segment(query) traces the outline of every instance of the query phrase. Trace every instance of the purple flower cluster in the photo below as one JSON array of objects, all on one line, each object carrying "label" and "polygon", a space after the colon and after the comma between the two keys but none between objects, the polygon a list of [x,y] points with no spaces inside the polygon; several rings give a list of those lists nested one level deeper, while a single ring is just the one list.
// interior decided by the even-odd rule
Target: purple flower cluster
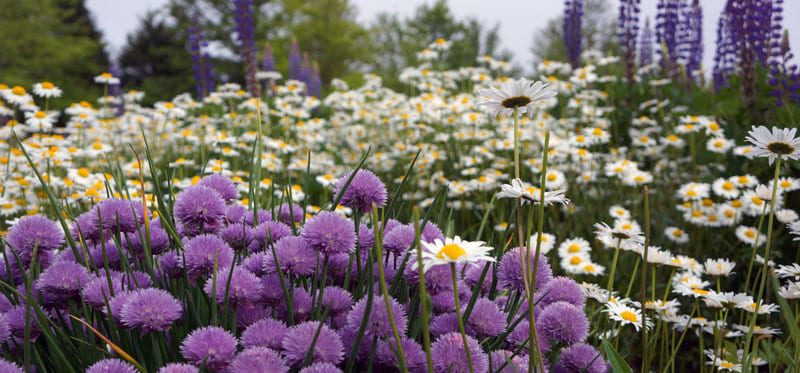
[{"label": "purple flower cluster", "polygon": [[214,82],[213,67],[211,59],[207,51],[208,44],[205,39],[205,35],[200,26],[200,19],[197,15],[193,15],[190,25],[187,29],[188,48],[192,63],[192,69],[196,85],[197,97],[201,99],[205,97],[214,90]]},{"label": "purple flower cluster", "polygon": [[626,77],[630,83],[634,83],[636,64],[636,47],[639,28],[640,0],[622,0],[620,3],[618,21],[618,40],[621,48],[623,61],[625,67]]},{"label": "purple flower cluster", "polygon": [[253,97],[259,97],[259,88],[256,77],[258,67],[257,60],[257,48],[255,38],[255,23],[253,14],[254,10],[253,0],[233,0],[234,10],[234,17],[236,28],[237,38],[240,44],[239,49],[239,55],[245,69],[245,80],[248,93]]},{"label": "purple flower cluster", "polygon": [[565,0],[565,5],[564,18],[562,28],[563,38],[568,60],[574,68],[579,66],[582,48],[582,21],[584,0]]}]

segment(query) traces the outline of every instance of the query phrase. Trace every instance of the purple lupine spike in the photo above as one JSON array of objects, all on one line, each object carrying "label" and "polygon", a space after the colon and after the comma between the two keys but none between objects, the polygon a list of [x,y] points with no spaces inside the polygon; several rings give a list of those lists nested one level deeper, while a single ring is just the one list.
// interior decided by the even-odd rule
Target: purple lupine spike
[{"label": "purple lupine spike", "polygon": [[240,56],[245,68],[245,80],[248,91],[252,97],[259,97],[259,88],[256,77],[257,69],[257,49],[255,39],[255,27],[253,15],[253,0],[233,0],[234,8],[234,16],[236,27],[237,37],[240,43]]},{"label": "purple lupine spike", "polygon": [[583,0],[565,0],[565,9],[563,25],[563,38],[568,59],[572,66],[575,67],[579,66],[582,46],[582,27],[583,5]]},{"label": "purple lupine spike", "polygon": [[196,15],[192,17],[192,21],[187,30],[188,36],[188,49],[191,57],[193,74],[196,84],[197,97],[201,99],[208,95],[213,89],[213,75],[211,62],[209,57],[206,52],[207,48],[207,43],[203,32],[200,26],[199,18]]},{"label": "purple lupine spike", "polygon": [[689,42],[686,66],[687,73],[694,74],[698,72],[701,68],[704,51],[703,38],[703,12],[699,0],[695,0],[689,9],[688,17],[688,31],[691,36],[688,41]]},{"label": "purple lupine spike", "polygon": [[308,85],[308,92],[309,96],[313,96],[319,98],[321,97],[322,84],[321,79],[319,67],[318,63],[315,61],[312,65],[311,74]]},{"label": "purple lupine spike", "polygon": [[651,27],[649,18],[646,18],[643,30],[639,42],[639,51],[638,55],[639,59],[639,66],[647,66],[652,64],[653,54],[653,31]]},{"label": "purple lupine spike", "polygon": [[660,47],[659,49],[660,63],[662,70],[668,75],[675,75],[676,69],[680,52],[678,47],[681,36],[681,32],[683,27],[680,22],[680,15],[682,10],[685,6],[685,0],[660,0],[657,4],[656,23],[655,31],[656,33],[656,40]]},{"label": "purple lupine spike", "polygon": [[262,62],[262,71],[275,71],[275,62],[272,48],[269,43],[265,43],[263,51]]},{"label": "purple lupine spike", "polygon": [[786,103],[786,98],[791,103],[800,103],[800,75],[797,71],[797,66],[789,63],[793,56],[790,48],[788,31],[781,32],[782,28],[781,24],[782,20],[783,0],[778,0],[773,4],[772,25],[772,31],[770,45],[769,70],[769,83],[772,89],[770,94],[775,98],[776,106],[781,107]]},{"label": "purple lupine spike", "polygon": [[621,0],[620,5],[618,24],[618,38],[622,51],[626,75],[627,78],[630,83],[634,83],[636,63],[636,46],[639,27],[640,0]]},{"label": "purple lupine spike", "polygon": [[727,79],[732,70],[735,63],[735,59],[736,47],[733,33],[730,26],[731,23],[733,3],[736,0],[729,0],[719,19],[717,27],[716,48],[714,59],[714,65],[712,74],[715,92],[719,90],[727,85]]},{"label": "purple lupine spike", "polygon": [[299,45],[295,39],[293,39],[291,45],[289,54],[288,75],[289,79],[301,80],[302,60],[302,56]]}]

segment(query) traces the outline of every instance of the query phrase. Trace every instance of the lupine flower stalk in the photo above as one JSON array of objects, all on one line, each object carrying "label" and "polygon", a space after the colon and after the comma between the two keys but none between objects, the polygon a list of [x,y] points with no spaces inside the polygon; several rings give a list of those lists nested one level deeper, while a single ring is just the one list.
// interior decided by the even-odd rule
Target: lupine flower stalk
[{"label": "lupine flower stalk", "polygon": [[797,65],[788,63],[794,57],[790,49],[788,31],[782,32],[781,22],[783,18],[782,14],[783,6],[783,0],[777,0],[774,5],[772,17],[772,26],[770,46],[769,69],[769,84],[773,87],[771,94],[775,99],[776,106],[780,107],[785,105],[787,97],[790,103],[800,103],[800,76]]},{"label": "lupine flower stalk", "polygon": [[653,54],[653,31],[651,27],[649,17],[645,21],[643,31],[640,38],[639,43],[639,54],[638,52],[639,64],[641,66],[647,66],[652,64]]},{"label": "lupine flower stalk", "polygon": [[692,5],[687,8],[685,16],[686,32],[684,39],[685,43],[684,49],[686,52],[684,59],[685,66],[688,77],[700,78],[702,74],[697,74],[701,67],[704,52],[703,39],[703,12],[699,0],[695,0]]},{"label": "lupine flower stalk", "polygon": [[253,0],[233,0],[234,6],[234,17],[236,25],[237,37],[240,43],[240,56],[245,68],[245,80],[247,89],[251,96],[255,97],[259,97],[259,88],[256,77],[257,69],[257,49],[255,39],[255,26],[253,16]]},{"label": "lupine flower stalk", "polygon": [[563,24],[563,38],[568,59],[572,66],[575,67],[579,66],[582,46],[582,27],[583,5],[583,0],[565,0],[565,10]]},{"label": "lupine flower stalk", "polygon": [[618,38],[622,53],[623,62],[625,67],[626,77],[630,83],[634,83],[636,64],[636,46],[639,28],[640,0],[623,0],[620,4],[618,24]]},{"label": "lupine flower stalk", "polygon": [[656,34],[656,40],[659,45],[660,64],[663,71],[668,75],[674,75],[678,63],[678,57],[679,53],[678,46],[679,39],[680,15],[681,10],[685,5],[684,0],[659,0],[657,5],[656,24],[655,30]]},{"label": "lupine flower stalk", "polygon": [[206,52],[207,42],[203,32],[199,25],[199,19],[195,16],[187,30],[188,36],[188,47],[192,63],[192,69],[196,85],[197,97],[202,99],[210,93],[214,89],[213,76],[213,67],[210,58]]},{"label": "lupine flower stalk", "polygon": [[288,79],[302,80],[302,69],[303,57],[299,45],[296,40],[293,39],[291,45],[289,54],[288,69]]}]

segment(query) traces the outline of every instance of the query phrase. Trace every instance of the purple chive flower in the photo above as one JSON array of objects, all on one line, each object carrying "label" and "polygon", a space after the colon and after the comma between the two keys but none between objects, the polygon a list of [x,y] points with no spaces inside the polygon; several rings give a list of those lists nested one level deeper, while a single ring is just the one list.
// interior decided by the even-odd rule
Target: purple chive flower
[{"label": "purple chive flower", "polygon": [[5,313],[0,313],[0,344],[1,344],[8,340],[11,335],[11,331],[7,316],[6,317]]},{"label": "purple chive flower", "polygon": [[[465,326],[466,331],[470,334],[475,336],[481,339],[487,337],[496,336],[502,332],[505,328],[505,322],[506,316],[493,301],[486,298],[478,298],[473,308]],[[462,307],[466,310],[466,304]]]},{"label": "purple chive flower", "polygon": [[362,223],[359,228],[358,235],[358,247],[362,252],[370,250],[373,246],[375,241],[375,233],[373,229]]},{"label": "purple chive flower", "polygon": [[275,243],[275,253],[270,252],[265,255],[264,263],[264,271],[268,273],[277,273],[277,268],[274,259],[277,256],[282,271],[294,275],[305,276],[313,274],[316,269],[318,253],[309,247],[305,240],[294,236],[287,236],[282,238]]},{"label": "purple chive flower", "polygon": [[219,236],[224,240],[236,251],[242,251],[247,249],[253,243],[253,229],[249,226],[243,223],[234,223],[224,228],[219,232]]},{"label": "purple chive flower", "polygon": [[203,366],[214,371],[224,371],[236,353],[237,341],[235,337],[227,331],[219,327],[213,326],[200,328],[195,330],[186,337],[182,343],[180,349],[182,356],[191,363],[196,366]]},{"label": "purple chive flower", "polygon": [[[109,281],[105,275],[102,275],[91,280],[81,291],[82,298],[84,302],[97,309],[104,307],[106,303],[112,296],[112,292],[109,288]],[[123,289],[122,281],[117,277],[112,276],[111,281],[113,292],[115,294]]]},{"label": "purple chive flower", "polygon": [[191,365],[182,363],[170,363],[159,369],[157,373],[198,373],[199,369]]},{"label": "purple chive flower", "polygon": [[[465,373],[470,372],[468,365],[464,343],[461,334],[457,333],[449,333],[439,337],[431,346],[431,352],[434,364],[434,372],[439,373]],[[467,347],[470,351],[473,368],[475,372],[486,372],[489,368],[488,356],[479,345],[478,341],[467,335]]]},{"label": "purple chive flower", "polygon": [[108,307],[103,306],[101,309],[102,312],[113,319],[116,323],[122,324],[122,320],[121,313],[123,307],[128,298],[132,295],[134,291],[128,290],[124,290],[119,292],[115,292],[115,294],[112,298],[108,300]]},{"label": "purple chive flower", "polygon": [[327,256],[352,252],[355,247],[356,236],[353,222],[334,212],[321,212],[307,221],[303,228],[301,236],[308,244],[311,248]]},{"label": "purple chive flower", "polygon": [[24,373],[24,370],[17,365],[16,363],[8,361],[2,358],[0,358],[0,372],[7,373]]},{"label": "purple chive flower", "polygon": [[[414,340],[410,338],[402,337],[401,342],[404,352],[406,366],[409,372],[424,372],[427,366],[426,359],[422,346]],[[397,360],[397,356],[394,351],[397,349],[396,342],[393,338],[386,340],[379,340],[377,346],[376,357],[379,364],[390,369],[382,369],[379,371],[396,370],[400,368]]]},{"label": "purple chive flower", "polygon": [[288,236],[292,236],[292,231],[290,227],[283,223],[275,221],[266,221],[253,228],[253,240],[249,248],[249,252],[255,252],[262,251],[268,248],[268,245],[272,245],[282,238]]},{"label": "purple chive flower", "polygon": [[238,197],[238,191],[235,184],[228,178],[219,174],[209,174],[200,180],[197,185],[200,185],[208,187],[218,192],[223,199],[228,202],[235,201]]},{"label": "purple chive flower", "polygon": [[[491,351],[490,357],[491,355],[491,372],[506,373],[511,373],[524,372],[528,370],[528,361],[527,357],[517,356],[513,356],[512,351],[502,350]],[[547,368],[545,372],[549,371]]]},{"label": "purple chive flower", "polygon": [[299,373],[342,373],[343,371],[334,365],[329,363],[319,362],[321,363],[316,363],[304,368],[299,371]]},{"label": "purple chive flower", "polygon": [[438,336],[453,332],[458,332],[459,328],[457,319],[457,315],[453,312],[449,312],[447,313],[443,313],[433,317],[430,323],[430,331],[434,336]]},{"label": "purple chive flower", "polygon": [[[62,244],[64,240],[64,235],[62,230],[52,221],[40,215],[24,216],[12,227],[9,230],[6,239],[11,248],[16,252],[23,264],[27,267],[30,263],[32,259],[34,249],[37,249],[38,255],[42,256],[59,248]],[[6,257],[14,255],[9,253]]]},{"label": "purple chive flower", "polygon": [[[234,203],[227,206],[225,212],[225,219],[224,219],[227,224],[232,224],[245,222],[246,215],[249,215],[251,221],[246,222],[248,226],[252,226],[253,215],[249,213],[245,207],[239,204]],[[260,215],[259,217],[259,222],[262,222]],[[269,214],[267,211],[266,213],[267,217]],[[265,220],[271,220],[270,218]],[[262,210],[258,211],[261,212]]]},{"label": "purple chive flower", "polygon": [[353,305],[353,296],[346,290],[337,286],[327,286],[324,291],[322,301],[322,306],[327,308],[330,315],[338,315],[350,310]]},{"label": "purple chive flower", "polygon": [[387,234],[397,227],[403,225],[399,220],[393,219],[389,218],[391,219],[388,219],[385,225],[384,231],[384,235]]},{"label": "purple chive flower", "polygon": [[338,195],[342,192],[340,203],[345,206],[359,210],[365,214],[371,212],[374,204],[378,208],[385,207],[387,200],[387,190],[385,185],[375,174],[368,170],[361,169],[356,172],[347,188],[343,191],[345,184],[352,174],[352,172],[340,177],[334,191],[334,195]]},{"label": "purple chive flower", "polygon": [[[388,233],[385,233],[384,238],[384,248],[387,254],[389,253],[394,255],[397,257],[402,256],[413,244],[416,238],[416,233],[415,229],[411,224],[397,226]],[[412,260],[416,260],[416,257],[409,259]]]},{"label": "purple chive flower", "polygon": [[[424,274],[425,276],[425,284],[428,291],[432,294],[449,293],[452,297],[452,286],[451,271],[449,266],[434,266]],[[409,285],[415,285],[419,283],[418,276],[419,272],[410,265],[405,266],[404,275]],[[464,268],[462,266],[456,268],[460,270]]]},{"label": "purple chive flower", "polygon": [[266,318],[255,322],[246,328],[241,337],[241,344],[246,348],[256,347],[260,346],[278,350],[282,349],[282,342],[288,331],[286,324],[279,320],[270,318]]},{"label": "purple chive flower", "polygon": [[[109,240],[104,243],[99,242],[89,247],[88,260],[96,267],[104,267],[106,260],[110,269],[118,270],[121,269],[121,254],[113,240]],[[67,250],[64,255],[73,255],[72,250]],[[83,262],[82,258],[75,261],[78,262]]]},{"label": "purple chive flower", "polygon": [[[29,320],[36,320],[36,312],[33,308],[28,308],[23,304],[12,307],[5,314],[7,321],[11,336],[21,340],[25,337],[26,319],[26,313],[28,316]],[[31,339],[37,339],[41,332],[38,326],[38,322],[30,322],[30,333]]]},{"label": "purple chive flower", "polygon": [[564,42],[567,55],[569,61],[573,67],[579,66],[582,46],[582,28],[583,6],[583,0],[565,0],[565,11],[562,29]]},{"label": "purple chive flower", "polygon": [[279,208],[278,215],[280,221],[291,226],[303,222],[305,216],[305,212],[303,211],[302,207],[296,204],[292,204],[284,203]]},{"label": "purple chive flower", "polygon": [[261,277],[262,291],[262,301],[270,305],[275,305],[281,303],[285,303],[284,294],[281,285],[279,277],[277,274],[266,274]]},{"label": "purple chive flower", "polygon": [[560,301],[564,301],[573,305],[582,310],[585,304],[585,297],[580,286],[575,281],[568,277],[556,277],[539,290],[535,295],[536,302],[538,306],[545,307],[550,304]]},{"label": "purple chive flower", "polygon": [[265,347],[255,347],[246,349],[237,355],[230,364],[229,369],[232,372],[265,372],[286,373],[289,369],[286,365],[281,357],[277,352]]},{"label": "purple chive flower", "polygon": [[[484,269],[484,265],[479,265],[475,266],[469,266],[466,271],[464,277],[464,283],[474,290],[478,284],[481,275]],[[484,278],[483,282],[480,283],[480,288],[479,290],[481,294],[488,293],[491,287],[492,283],[492,279],[494,276],[494,266],[489,264],[489,267]]]},{"label": "purple chive flower", "polygon": [[126,362],[122,360],[118,359],[104,359],[95,363],[89,367],[86,371],[86,373],[139,373],[133,366]]},{"label": "purple chive flower", "polygon": [[169,329],[172,324],[182,316],[182,307],[180,302],[172,295],[166,291],[155,288],[139,289],[129,295],[125,301],[120,313],[122,322],[127,327],[140,329],[145,333],[153,331],[164,331]]},{"label": "purple chive flower", "polygon": [[567,302],[556,302],[545,307],[537,319],[537,327],[545,337],[552,341],[555,341],[567,344],[571,344],[584,341],[588,333],[589,325],[586,317],[582,310]]},{"label": "purple chive flower", "polygon": [[97,205],[95,209],[90,210],[94,217],[101,219],[103,229],[109,232],[106,236],[107,240],[115,232],[130,233],[137,232],[138,229],[143,229],[145,216],[144,215],[142,206],[140,202],[120,199],[109,199],[101,202]]},{"label": "purple chive flower", "polygon": [[272,308],[266,309],[268,308],[259,302],[252,304],[246,304],[236,307],[236,322],[237,328],[244,329],[256,322],[270,316],[272,312]]},{"label": "purple chive flower", "polygon": [[[529,323],[527,319],[524,319],[517,324],[512,332],[508,335],[507,340],[513,347],[527,345],[530,333]],[[544,354],[551,351],[552,346],[548,339],[541,333],[541,327],[537,325],[536,328],[539,341],[539,347]]]},{"label": "purple chive flower", "polygon": [[561,351],[559,360],[552,372],[559,373],[583,372],[590,373],[604,373],[609,371],[609,366],[604,359],[602,355],[593,347],[587,344],[579,343],[568,347]]},{"label": "purple chive flower", "polygon": [[[383,296],[374,296],[371,312],[368,317],[368,320],[365,331],[365,335],[380,337],[392,337],[392,331],[389,316]],[[354,305],[352,309],[347,316],[347,327],[352,330],[358,330],[362,321],[365,316],[367,298],[364,297]],[[407,320],[406,313],[402,306],[393,297],[390,300],[392,314],[397,329],[401,335],[405,335],[407,324]]]},{"label": "purple chive flower", "polygon": [[234,266],[233,269],[229,268],[220,268],[216,275],[216,283],[210,279],[206,280],[204,291],[210,295],[215,291],[216,301],[220,304],[224,303],[227,294],[229,304],[233,306],[254,303],[260,299],[261,295],[261,280],[256,276],[247,270],[240,266]]},{"label": "purple chive flower", "polygon": [[296,368],[301,366],[311,346],[318,329],[320,329],[313,351],[311,358],[311,363],[324,362],[330,363],[335,365],[340,363],[344,356],[344,348],[340,337],[332,330],[327,326],[317,321],[310,321],[296,325],[289,330],[282,342],[285,357],[292,367]]},{"label": "purple chive flower", "polygon": [[46,296],[50,297],[54,301],[65,301],[77,298],[82,288],[91,281],[92,277],[84,267],[73,262],[58,262],[45,269],[38,279],[36,284],[38,289]]},{"label": "purple chive flower", "polygon": [[[151,225],[149,233],[149,247],[151,255],[157,255],[167,250],[170,246],[170,239],[166,231],[160,227],[154,226]],[[127,245],[128,249],[137,257],[142,258],[144,257],[144,246],[142,242],[141,237],[145,237],[144,226],[141,229],[141,236],[139,232],[127,233],[123,242]]]},{"label": "purple chive flower", "polygon": [[217,236],[207,235],[202,235],[191,239],[184,245],[185,267],[192,278],[198,278],[205,275],[210,275],[213,270],[216,261],[217,268],[227,267],[231,265],[233,258],[233,251],[227,243]]},{"label": "purple chive flower", "polygon": [[[523,276],[522,268],[524,261],[524,257],[528,254],[522,248],[516,247],[504,254],[500,261],[498,268],[498,278],[500,287],[506,289],[511,290],[524,291],[526,279]],[[552,279],[552,270],[547,261],[546,257],[540,254],[535,287],[539,289]],[[531,249],[529,260],[531,269],[535,260],[535,250]]]},{"label": "purple chive flower", "polygon": [[177,278],[181,276],[181,274],[183,267],[182,258],[178,251],[170,251],[160,255],[158,258],[158,266],[161,271],[166,275],[173,278]]},{"label": "purple chive flower", "polygon": [[254,253],[248,256],[242,260],[242,264],[247,270],[260,277],[267,273],[264,270],[264,263],[268,255],[273,255],[270,253],[268,254],[264,252],[257,252],[259,253]]},{"label": "purple chive flower", "polygon": [[[292,302],[295,322],[302,321],[306,321],[310,316],[312,309],[312,298],[310,292],[300,287],[294,289],[293,294],[293,304]],[[280,302],[276,308],[277,314],[281,316],[284,319],[288,319],[288,314],[287,305],[283,297],[283,292],[280,294]]]},{"label": "purple chive flower", "polygon": [[426,221],[419,224],[422,225],[421,240],[432,243],[437,239],[444,242],[445,240],[444,235],[439,227],[436,223],[430,221]]},{"label": "purple chive flower", "polygon": [[205,233],[215,233],[222,225],[226,207],[225,202],[217,191],[211,188],[200,185],[194,185],[179,193],[176,199],[173,212],[176,219],[183,227],[185,235],[194,236]]}]

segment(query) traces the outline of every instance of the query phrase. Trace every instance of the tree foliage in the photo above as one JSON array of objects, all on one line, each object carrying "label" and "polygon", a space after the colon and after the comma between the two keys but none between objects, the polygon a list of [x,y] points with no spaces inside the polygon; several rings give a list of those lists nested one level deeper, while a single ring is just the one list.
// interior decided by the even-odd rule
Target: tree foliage
[{"label": "tree foliage", "polygon": [[62,107],[71,102],[99,95],[101,91],[92,81],[93,76],[108,69],[109,60],[104,50],[104,45],[83,0],[0,0],[0,50],[5,51],[0,54],[0,82],[10,85],[22,85],[29,88],[34,82],[49,81],[64,89],[64,98],[53,103],[58,107]]}]

